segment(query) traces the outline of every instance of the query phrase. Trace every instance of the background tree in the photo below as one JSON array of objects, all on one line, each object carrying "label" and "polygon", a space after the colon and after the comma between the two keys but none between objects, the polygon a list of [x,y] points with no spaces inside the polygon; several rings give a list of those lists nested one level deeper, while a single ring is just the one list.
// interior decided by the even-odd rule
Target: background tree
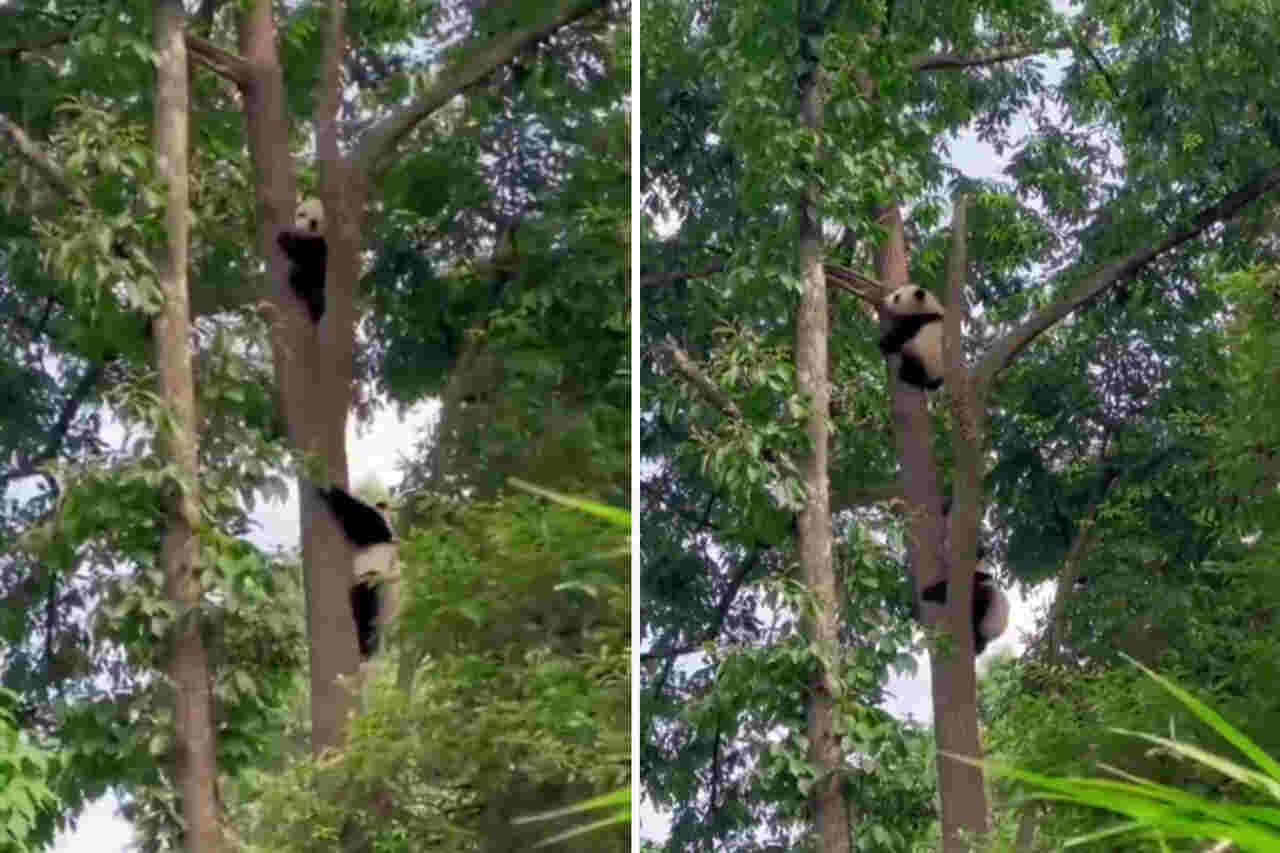
[{"label": "background tree", "polygon": [[[807,760],[795,719],[761,694],[774,690],[794,708],[812,671],[830,666],[850,697],[840,709],[842,780],[861,846],[929,843],[930,826],[873,809],[863,778],[896,779],[874,732],[906,744],[912,733],[866,710],[881,700],[886,666],[903,650],[902,609],[932,577],[968,580],[980,518],[999,565],[1026,583],[1058,576],[1063,614],[1073,593],[1090,596],[1078,634],[1055,616],[1056,643],[1079,644],[1066,684],[1111,667],[1115,650],[1143,645],[1163,661],[1178,645],[1162,632],[1216,619],[1217,605],[1204,598],[1189,612],[1192,577],[1239,549],[1239,538],[1202,539],[1204,503],[1179,501],[1163,482],[1205,480],[1189,462],[1207,423],[1238,421],[1223,395],[1236,362],[1226,319],[1244,303],[1239,292],[1225,299],[1220,273],[1264,261],[1267,207],[1252,203],[1275,188],[1277,152],[1258,131],[1271,85],[1264,42],[1226,36],[1238,10],[1217,18],[1216,6],[1086,7],[1069,20],[1042,6],[847,4],[827,10],[821,33],[797,30],[797,7],[652,3],[643,8],[647,48],[642,76],[644,200],[651,239],[645,246],[642,386],[645,390],[642,561],[646,631],[644,780],[648,794],[673,811],[672,849],[699,837],[747,850],[792,841],[811,827],[802,799],[832,771]],[[816,178],[820,186],[831,327],[831,511],[848,623],[839,657],[832,662],[793,635],[798,615],[831,604],[796,582],[807,560],[792,538],[792,516],[813,494],[789,462],[811,449],[790,324],[801,304],[803,273],[789,258],[804,222],[785,204]],[[886,386],[870,306],[894,283],[930,286],[960,320],[969,373],[952,375],[930,411],[923,395]],[[947,627],[948,643],[932,646],[938,746],[966,755],[978,751],[973,667],[963,605],[921,613],[927,626]],[[947,850],[989,825],[975,770],[939,759],[943,830]],[[1000,179],[967,179],[948,161],[948,135],[966,129],[1013,157]],[[796,83],[810,59],[813,50],[830,75],[823,134],[807,132],[796,117]],[[967,227],[943,228],[957,188],[972,197]],[[1176,541],[1186,575],[1154,570],[1150,558]],[[1145,559],[1102,557],[1105,579],[1087,561],[1101,542]],[[1197,664],[1220,675],[1234,655],[1203,650]],[[1045,682],[1029,678],[1002,708],[1035,698]],[[1107,528],[1119,499],[1129,502],[1126,528]],[[1046,75],[1042,57],[1055,57],[1063,71]],[[941,498],[951,495],[955,510],[944,519]],[[1206,622],[1205,636],[1231,636]],[[712,718],[683,709],[719,708]]]}]

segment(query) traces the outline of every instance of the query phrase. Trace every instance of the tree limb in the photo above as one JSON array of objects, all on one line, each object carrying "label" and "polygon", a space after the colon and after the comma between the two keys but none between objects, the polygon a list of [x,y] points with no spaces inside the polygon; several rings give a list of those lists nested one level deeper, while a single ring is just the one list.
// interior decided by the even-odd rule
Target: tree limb
[{"label": "tree limb", "polygon": [[736,404],[725,395],[693,362],[687,354],[669,334],[659,348],[667,353],[678,372],[710,402],[727,415],[735,420],[742,420],[743,416]]},{"label": "tree limb", "polygon": [[203,65],[241,88],[247,85],[249,78],[247,62],[241,57],[217,46],[205,39],[188,32],[186,38],[190,54]]},{"label": "tree limb", "polygon": [[59,192],[81,206],[88,206],[88,201],[66,176],[61,167],[56,163],[26,134],[24,130],[2,113],[0,113],[0,135],[8,139],[11,146],[51,184]]},{"label": "tree limb", "polygon": [[456,96],[482,80],[525,48],[531,46],[569,23],[606,4],[608,0],[556,0],[542,19],[521,29],[515,29],[497,36],[485,44],[466,51],[436,77],[433,85],[419,99],[380,122],[364,134],[352,153],[353,167],[369,178],[376,178],[388,165],[387,158],[393,148],[423,120]]},{"label": "tree limb", "polygon": [[941,53],[922,54],[911,58],[907,64],[912,71],[922,71],[951,70],[991,65],[1070,47],[1073,41],[1065,38],[1039,45],[1023,45],[980,50],[972,54],[964,55]]},{"label": "tree limb", "polygon": [[1220,201],[1203,209],[1191,219],[1190,223],[1161,240],[1152,243],[1104,265],[1069,291],[1066,296],[1042,309],[995,344],[981,359],[975,370],[976,378],[985,387],[989,387],[996,375],[1010,364],[1017,355],[1039,335],[1086,303],[1097,297],[1120,280],[1130,276],[1159,256],[1199,236],[1213,225],[1230,220],[1249,203],[1280,187],[1280,168],[1275,168],[1229,194]]}]

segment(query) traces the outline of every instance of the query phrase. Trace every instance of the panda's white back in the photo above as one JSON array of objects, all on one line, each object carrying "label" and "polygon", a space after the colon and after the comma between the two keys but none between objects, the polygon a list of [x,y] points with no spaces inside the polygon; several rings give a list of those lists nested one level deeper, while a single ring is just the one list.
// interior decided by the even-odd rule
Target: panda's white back
[{"label": "panda's white back", "polygon": [[930,377],[938,377],[943,375],[943,360],[942,356],[943,340],[943,325],[941,321],[929,323],[921,328],[918,333],[903,346],[904,351],[923,363]]},{"label": "panda's white back", "polygon": [[398,545],[394,542],[377,544],[358,550],[355,557],[355,577],[357,581],[382,580],[391,576],[398,552]]}]

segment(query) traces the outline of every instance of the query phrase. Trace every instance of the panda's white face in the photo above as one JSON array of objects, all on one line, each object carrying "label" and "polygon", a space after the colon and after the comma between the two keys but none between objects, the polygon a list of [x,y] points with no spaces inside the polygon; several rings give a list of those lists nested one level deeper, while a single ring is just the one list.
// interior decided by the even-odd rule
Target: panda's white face
[{"label": "panda's white face", "polygon": [[910,285],[896,288],[885,299],[885,308],[892,314],[899,316],[909,316],[923,314],[944,314],[943,309],[939,301],[928,291],[918,286]]},{"label": "panda's white face", "polygon": [[295,224],[298,229],[318,233],[323,232],[325,223],[324,207],[318,198],[307,198],[299,204],[296,211]]}]

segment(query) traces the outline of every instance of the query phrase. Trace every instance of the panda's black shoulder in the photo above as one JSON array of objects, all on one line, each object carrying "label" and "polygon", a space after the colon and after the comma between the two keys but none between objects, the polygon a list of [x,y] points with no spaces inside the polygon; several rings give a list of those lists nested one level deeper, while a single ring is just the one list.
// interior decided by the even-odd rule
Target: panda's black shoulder
[{"label": "panda's black shoulder", "polygon": [[309,232],[288,229],[284,229],[277,235],[277,242],[286,255],[295,265],[310,268],[325,264],[327,257],[327,242],[323,236]]},{"label": "panda's black shoulder", "polygon": [[347,537],[357,547],[366,547],[391,541],[394,537],[386,518],[374,507],[351,495],[341,488],[335,486],[327,489],[317,489],[320,495],[328,504]]}]

